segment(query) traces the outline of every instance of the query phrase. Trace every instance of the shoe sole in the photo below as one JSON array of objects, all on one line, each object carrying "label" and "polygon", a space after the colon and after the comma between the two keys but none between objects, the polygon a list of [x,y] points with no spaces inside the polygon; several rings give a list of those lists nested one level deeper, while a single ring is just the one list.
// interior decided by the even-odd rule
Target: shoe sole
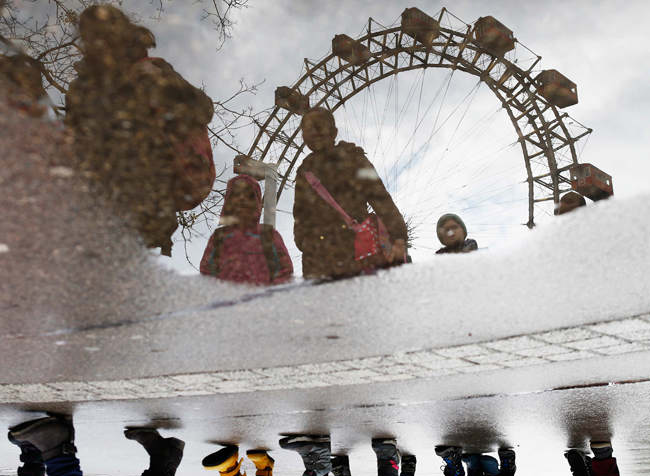
[{"label": "shoe sole", "polygon": [[124,436],[128,439],[129,439],[133,440],[138,433],[154,433],[159,435],[160,436],[157,430],[158,429],[153,428],[141,427],[143,428],[137,427],[129,427],[131,428],[126,428],[124,431]]},{"label": "shoe sole", "polygon": [[[448,456],[456,450],[458,450],[458,452],[462,452],[462,447],[440,445],[442,446],[436,446],[434,449],[434,453],[435,451],[436,455],[443,458]],[[445,449],[440,449],[440,448],[444,448]]]},{"label": "shoe sole", "polygon": [[598,448],[596,449],[604,448],[608,448],[612,447],[611,442],[594,442],[590,443],[590,445],[591,448]]},{"label": "shoe sole", "polygon": [[20,441],[21,436],[27,433],[32,430],[53,422],[60,421],[54,417],[45,417],[39,419],[28,421],[14,426],[9,429],[8,437],[13,438]]},{"label": "shoe sole", "polygon": [[221,449],[216,452],[212,453],[207,456],[203,458],[202,463],[203,467],[208,470],[214,470],[227,459],[238,453],[239,447],[237,446],[228,446]]},{"label": "shoe sole", "polygon": [[331,440],[329,435],[299,435],[295,436],[291,436],[283,438],[278,442],[282,448],[293,443],[301,442],[322,443],[329,443]]},{"label": "shoe sole", "polygon": [[269,455],[267,450],[248,450],[246,453],[247,457],[258,455],[263,455],[267,457],[273,463],[275,460]]}]

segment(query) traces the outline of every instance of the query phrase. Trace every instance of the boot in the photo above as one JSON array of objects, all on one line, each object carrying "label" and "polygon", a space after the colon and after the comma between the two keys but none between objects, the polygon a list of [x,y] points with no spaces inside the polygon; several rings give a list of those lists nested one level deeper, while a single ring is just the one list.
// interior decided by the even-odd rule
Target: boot
[{"label": "boot", "polygon": [[445,463],[445,466],[443,472],[445,476],[465,476],[465,472],[461,460],[462,452],[462,448],[454,446],[435,446],[435,453],[442,458]]},{"label": "boot", "polygon": [[416,468],[416,455],[407,454],[403,455],[401,465],[401,471],[400,476],[414,476]]},{"label": "boot", "polygon": [[512,476],[516,473],[515,455],[515,451],[511,448],[499,448],[498,453],[499,458],[500,462],[500,475],[505,476]]},{"label": "boot", "polygon": [[41,451],[29,442],[25,442],[21,443],[14,439],[10,431],[8,437],[9,441],[19,447],[21,451],[20,457],[20,461],[25,464],[17,469],[18,476],[44,476],[45,472],[45,467]]},{"label": "boot", "polygon": [[564,455],[567,459],[569,463],[571,472],[572,472],[573,476],[591,476],[591,458],[588,457],[583,453],[575,449],[569,449]]},{"label": "boot", "polygon": [[613,454],[613,450],[611,444],[611,442],[607,441],[593,441],[589,444],[594,455],[594,459],[605,459],[612,458]]},{"label": "boot", "polygon": [[204,468],[208,470],[214,470],[219,471],[221,476],[246,476],[245,472],[240,474],[240,470],[243,459],[239,459],[238,452],[238,446],[232,445],[226,447],[205,457],[202,461]]},{"label": "boot", "polygon": [[331,458],[332,468],[332,473],[336,476],[351,476],[349,464],[349,459],[347,455],[336,455]]},{"label": "boot", "polygon": [[77,452],[74,443],[74,429],[70,420],[60,416],[51,416],[25,422],[10,428],[8,437],[11,442],[20,446],[22,451],[22,446],[28,444],[37,450],[41,452],[42,461],[46,461],[62,455],[73,455]]},{"label": "boot", "polygon": [[163,438],[156,429],[150,428],[127,428],[124,432],[125,438],[134,440],[141,444],[150,456],[150,461],[149,468],[143,472],[143,476],[174,476],[175,473],[182,459],[185,442],[176,438]]},{"label": "boot", "polygon": [[381,476],[397,476],[399,468],[400,458],[395,439],[372,439],[372,450],[376,453],[377,460],[378,474]]},{"label": "boot", "polygon": [[246,454],[249,459],[255,464],[256,468],[256,476],[272,476],[274,464],[274,459],[269,456],[265,450],[249,450]]},{"label": "boot", "polygon": [[297,435],[283,438],[279,442],[281,448],[291,450],[298,452],[303,460],[305,467],[304,476],[325,476],[332,471],[331,454],[331,445],[329,435],[318,436],[302,435]]}]

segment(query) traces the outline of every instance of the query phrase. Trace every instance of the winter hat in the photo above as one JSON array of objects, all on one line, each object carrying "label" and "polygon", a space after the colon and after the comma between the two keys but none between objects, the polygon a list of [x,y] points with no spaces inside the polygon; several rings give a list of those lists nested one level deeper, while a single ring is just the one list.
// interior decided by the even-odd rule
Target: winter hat
[{"label": "winter hat", "polygon": [[466,238],[467,236],[467,230],[466,226],[463,221],[458,215],[452,213],[443,214],[439,219],[437,223],[436,228],[437,235],[440,241],[442,241],[442,236],[441,227],[447,220],[452,219],[461,226],[463,230]]}]

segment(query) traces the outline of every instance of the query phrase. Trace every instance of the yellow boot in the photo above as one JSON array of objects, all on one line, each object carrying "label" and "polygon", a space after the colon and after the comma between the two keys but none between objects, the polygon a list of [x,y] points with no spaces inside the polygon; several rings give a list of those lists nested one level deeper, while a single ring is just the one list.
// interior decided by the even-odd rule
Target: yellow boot
[{"label": "yellow boot", "polygon": [[205,469],[210,470],[215,470],[219,471],[221,476],[246,476],[246,473],[240,473],[240,468],[244,458],[240,459],[238,458],[238,446],[231,445],[224,448],[205,457],[202,462]]},{"label": "yellow boot", "polygon": [[247,456],[255,465],[257,470],[256,472],[256,476],[272,476],[274,463],[274,459],[269,456],[265,450],[247,450]]}]

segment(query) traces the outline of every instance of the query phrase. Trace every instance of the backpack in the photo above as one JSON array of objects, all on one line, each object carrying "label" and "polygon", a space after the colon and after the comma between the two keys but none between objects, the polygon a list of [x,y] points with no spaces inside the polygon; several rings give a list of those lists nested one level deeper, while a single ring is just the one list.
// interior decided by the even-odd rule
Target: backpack
[{"label": "backpack", "polygon": [[[200,269],[201,273],[213,276],[218,278],[220,271],[220,256],[224,240],[224,234],[226,227],[216,229],[208,244],[208,248],[204,253],[210,253],[205,263],[202,260]],[[262,228],[260,236],[262,248],[269,274],[270,283],[273,284],[274,279],[280,270],[280,262],[277,256],[277,251],[273,243],[274,235],[274,229],[272,225],[262,224]]]}]

